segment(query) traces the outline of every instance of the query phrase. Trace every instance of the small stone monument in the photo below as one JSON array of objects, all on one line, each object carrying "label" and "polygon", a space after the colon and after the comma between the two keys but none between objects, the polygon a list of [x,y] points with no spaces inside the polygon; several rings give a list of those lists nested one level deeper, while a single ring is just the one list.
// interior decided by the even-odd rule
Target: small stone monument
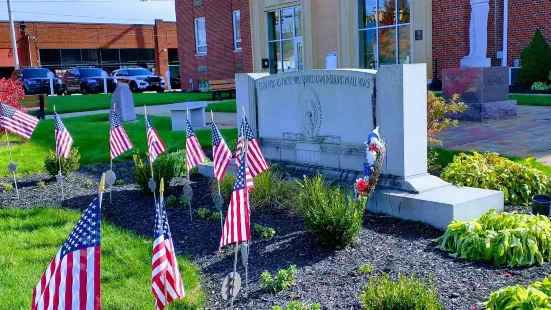
[{"label": "small stone monument", "polygon": [[112,96],[111,103],[111,109],[113,109],[113,103],[116,103],[116,112],[121,121],[133,121],[137,119],[134,104],[133,97],[128,85],[126,84],[119,84],[116,89]]}]

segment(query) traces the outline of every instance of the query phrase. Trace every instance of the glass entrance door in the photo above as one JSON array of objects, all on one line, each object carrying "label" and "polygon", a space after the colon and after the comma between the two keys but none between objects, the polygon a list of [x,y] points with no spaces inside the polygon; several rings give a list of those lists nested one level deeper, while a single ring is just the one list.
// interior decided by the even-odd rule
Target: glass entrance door
[{"label": "glass entrance door", "polygon": [[303,70],[303,52],[302,37],[299,37],[294,39],[295,65],[295,70],[299,70],[297,71]]}]

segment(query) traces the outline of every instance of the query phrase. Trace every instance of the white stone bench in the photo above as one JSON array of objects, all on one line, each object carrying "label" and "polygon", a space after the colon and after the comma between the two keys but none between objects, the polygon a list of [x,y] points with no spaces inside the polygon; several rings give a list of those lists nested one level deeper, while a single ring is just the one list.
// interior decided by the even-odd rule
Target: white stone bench
[{"label": "white stone bench", "polygon": [[206,127],[205,108],[208,104],[207,101],[197,101],[193,102],[187,102],[172,104],[167,106],[170,111],[172,123],[172,131],[186,131],[186,111],[189,110],[189,118],[191,125],[194,129],[199,128]]}]

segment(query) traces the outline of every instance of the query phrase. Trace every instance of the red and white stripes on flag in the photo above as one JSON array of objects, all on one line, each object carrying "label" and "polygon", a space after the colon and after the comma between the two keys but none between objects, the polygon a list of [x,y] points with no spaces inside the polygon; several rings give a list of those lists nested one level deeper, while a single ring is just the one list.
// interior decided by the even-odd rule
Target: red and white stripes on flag
[{"label": "red and white stripes on flag", "polygon": [[228,209],[220,243],[220,248],[228,244],[250,240],[250,221],[249,194],[245,182],[246,176],[245,159],[242,159],[237,172],[236,179],[230,202]]},{"label": "red and white stripes on flag", "polygon": [[228,167],[232,157],[231,151],[226,143],[214,122],[212,122],[212,135],[213,155],[214,173],[216,178],[221,182]]},{"label": "red and white stripes on flag", "polygon": [[259,144],[252,131],[247,121],[246,117],[243,117],[242,122],[240,128],[240,138],[236,150],[236,165],[238,166],[240,162],[244,145],[244,143],[247,143],[247,150],[246,154],[247,158],[247,165],[250,169],[252,176],[255,177],[262,172],[270,168],[262,153]]},{"label": "red and white stripes on flag", "polygon": [[0,103],[0,129],[10,132],[19,136],[25,139],[30,139],[33,132],[39,121],[37,118],[28,114],[24,111],[15,108],[4,103]]},{"label": "red and white stripes on flag", "polygon": [[113,108],[111,112],[110,119],[110,158],[113,159],[133,147],[131,142],[127,134],[119,120],[116,113],[116,110]]},{"label": "red and white stripes on flag", "polygon": [[161,206],[156,205],[156,222],[155,226],[152,262],[152,292],[156,300],[156,309],[161,310],[168,306],[174,299],[180,299],[185,297],[185,291],[179,269],[172,239],[166,211],[162,202]]},{"label": "red and white stripes on flag", "polygon": [[63,158],[69,158],[71,149],[73,142],[73,140],[67,129],[64,125],[59,116],[55,111],[54,114],[55,133],[56,145],[56,151],[57,155]]},{"label": "red and white stripes on flag", "polygon": [[92,202],[71,232],[63,245],[49,265],[33,291],[32,302],[32,310],[79,310],[83,309],[96,310],[101,309],[100,266],[101,251],[100,240],[100,218],[101,198],[98,197]]},{"label": "red and white stripes on flag", "polygon": [[147,134],[148,146],[150,164],[154,162],[160,154],[166,151],[166,147],[155,129],[152,125],[146,114],[145,117],[145,121]]},{"label": "red and white stripes on flag", "polygon": [[186,166],[188,171],[199,165],[201,163],[203,163],[206,157],[196,136],[190,123],[188,119],[186,119]]}]

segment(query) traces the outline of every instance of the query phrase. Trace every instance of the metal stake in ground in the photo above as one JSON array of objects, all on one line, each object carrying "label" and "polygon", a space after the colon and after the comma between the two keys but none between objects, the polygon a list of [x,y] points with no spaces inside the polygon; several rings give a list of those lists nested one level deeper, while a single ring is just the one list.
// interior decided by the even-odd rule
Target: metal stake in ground
[{"label": "metal stake in ground", "polygon": [[[106,183],[108,184],[109,188],[109,194],[110,204],[112,204],[112,192],[113,186],[116,180],[116,176],[113,170],[113,160],[111,157],[111,151],[110,153],[110,168],[111,169],[106,172]],[[113,108],[111,109],[115,110],[116,108],[116,102],[113,102]],[[110,121],[110,126],[112,121],[112,120],[110,115],[109,119]],[[110,128],[110,145],[111,143],[111,130]],[[110,113],[114,113],[111,110]],[[111,144],[110,147],[111,149]]]},{"label": "metal stake in ground", "polygon": [[[215,203],[215,207],[219,210],[220,214],[221,230],[223,230],[223,221],[224,221],[223,217],[222,206],[224,202],[224,201],[221,195],[220,181],[216,177],[218,189],[218,193],[219,194],[215,195],[214,201]],[[211,110],[211,122],[214,123],[214,120],[213,113]]]},{"label": "metal stake in ground", "polygon": [[10,162],[8,166],[7,167],[8,171],[12,173],[14,182],[14,187],[15,185],[17,199],[21,198],[20,197],[19,194],[17,181],[16,176],[17,167],[18,165],[13,162],[12,157],[10,145],[9,140],[8,133],[9,132],[5,131],[7,145],[9,156]]},{"label": "metal stake in ground", "polygon": [[[160,183],[159,189],[160,197],[159,204],[158,206],[160,210],[158,211],[161,211],[162,206],[163,208],[164,200],[164,178],[161,178]],[[166,269],[163,276],[164,296],[166,303],[166,308],[167,310],[169,306],[168,299],[167,287],[166,280],[168,271]]]},{"label": "metal stake in ground", "polygon": [[[59,170],[58,171],[58,175],[56,176],[57,184],[59,184],[61,189],[61,193],[62,201],[64,200],[64,196],[63,179],[62,171],[61,158],[60,154],[57,153],[57,150],[56,152],[58,159]],[[56,151],[57,149],[57,144],[58,140],[59,139],[55,138],[56,144]],[[54,113],[56,112],[55,109],[55,104],[53,107]]]},{"label": "metal stake in ground", "polygon": [[[154,197],[154,201],[155,205],[157,204],[156,195],[156,183],[154,179],[154,175],[153,164],[150,156],[149,162],[151,174],[151,178],[149,179],[148,186],[149,188],[152,192]],[[144,104],[144,113],[146,121],[147,121],[147,116],[146,107]]]},{"label": "metal stake in ground", "polygon": [[230,308],[233,310],[233,306],[234,300],[241,288],[241,279],[239,275],[236,271],[238,250],[239,249],[238,242],[236,242],[235,247],[234,271],[227,275],[224,279],[222,285],[221,291],[223,300],[226,300],[231,297],[231,301]]},{"label": "metal stake in ground", "polygon": [[[249,290],[248,287],[248,259],[250,248],[250,243],[251,242],[247,241],[243,243],[242,256],[242,261],[245,268],[245,296],[247,299]],[[243,154],[246,155],[242,157],[245,162],[245,166],[247,167],[247,159],[248,143],[248,139],[245,137],[243,137]],[[245,111],[244,106],[242,106],[243,118],[244,120],[246,113],[245,115]],[[250,203],[250,199],[249,202],[249,209],[251,209]],[[251,191],[247,190],[247,194]],[[243,135],[245,134],[243,131]]]},{"label": "metal stake in ground", "polygon": [[188,175],[186,179],[185,178],[185,183],[183,189],[183,194],[186,199],[187,199],[189,208],[190,219],[191,221],[193,220],[192,213],[192,208],[191,203],[193,196],[193,190],[191,186],[190,176],[190,172],[188,169]]}]

